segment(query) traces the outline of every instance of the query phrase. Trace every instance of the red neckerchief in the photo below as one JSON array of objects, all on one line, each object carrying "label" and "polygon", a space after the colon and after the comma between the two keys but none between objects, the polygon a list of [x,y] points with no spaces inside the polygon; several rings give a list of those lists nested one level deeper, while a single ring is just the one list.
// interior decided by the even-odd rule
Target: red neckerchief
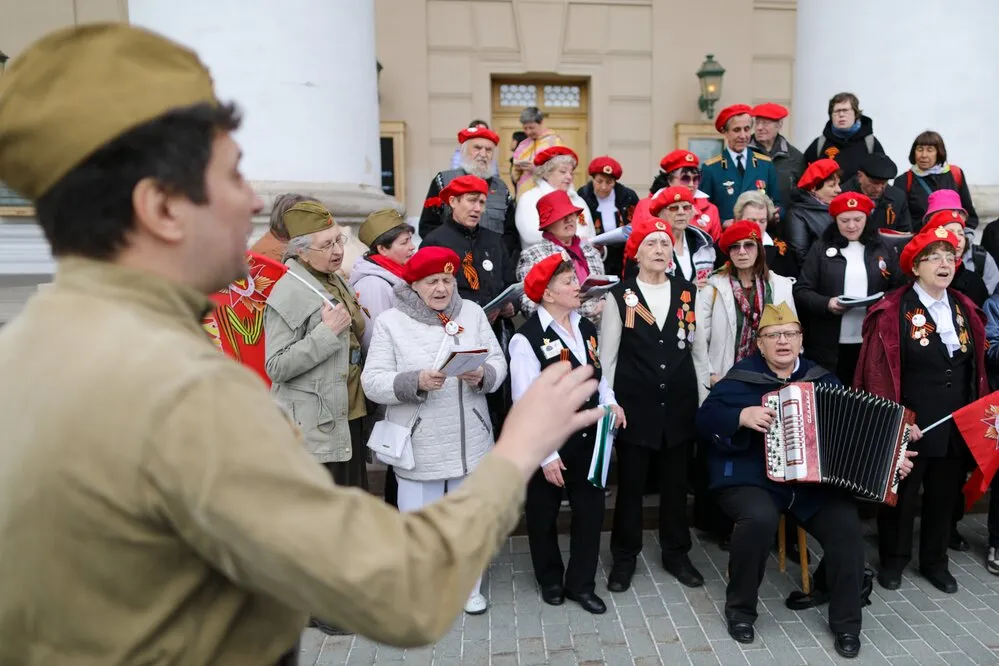
[{"label": "red neckerchief", "polygon": [[582,249],[581,241],[578,235],[574,236],[571,242],[568,246],[565,245],[553,235],[545,230],[542,234],[543,238],[551,242],[560,248],[564,248],[573,260],[579,282],[582,284],[590,273],[589,266]]},{"label": "red neckerchief", "polygon": [[397,277],[403,280],[403,265],[396,262],[382,255],[372,253],[367,256],[368,260],[378,265],[391,273]]}]

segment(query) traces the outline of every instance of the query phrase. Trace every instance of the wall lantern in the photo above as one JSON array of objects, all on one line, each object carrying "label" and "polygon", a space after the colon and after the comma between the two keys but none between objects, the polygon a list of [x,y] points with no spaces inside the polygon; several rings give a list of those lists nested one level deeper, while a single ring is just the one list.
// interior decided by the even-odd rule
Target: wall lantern
[{"label": "wall lantern", "polygon": [[698,101],[699,110],[706,114],[708,119],[714,119],[714,105],[721,97],[722,80],[725,70],[718,62],[714,60],[712,54],[708,54],[696,74],[698,78],[701,92]]}]

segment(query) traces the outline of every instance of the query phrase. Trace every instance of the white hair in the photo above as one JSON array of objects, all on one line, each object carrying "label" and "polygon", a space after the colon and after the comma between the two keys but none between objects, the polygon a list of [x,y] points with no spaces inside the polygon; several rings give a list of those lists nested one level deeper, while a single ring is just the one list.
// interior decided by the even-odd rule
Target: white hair
[{"label": "white hair", "polygon": [[557,155],[536,168],[533,177],[536,183],[544,182],[560,165],[570,165],[574,170],[577,165],[576,159],[569,155]]},{"label": "white hair", "polygon": [[481,167],[468,155],[470,140],[461,144],[459,166],[467,173],[478,177],[487,180],[496,174],[496,165],[494,160],[489,163],[485,168]]},{"label": "white hair", "polygon": [[283,258],[285,261],[290,258],[298,259],[303,252],[310,247],[315,236],[319,232],[315,232],[310,234],[294,237],[290,239],[284,251]]}]

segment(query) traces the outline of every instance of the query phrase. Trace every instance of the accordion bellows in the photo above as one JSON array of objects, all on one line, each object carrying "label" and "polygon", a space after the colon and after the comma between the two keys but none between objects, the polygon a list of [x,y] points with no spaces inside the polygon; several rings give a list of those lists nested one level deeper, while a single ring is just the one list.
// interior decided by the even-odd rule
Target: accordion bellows
[{"label": "accordion bellows", "polygon": [[822,483],[844,489],[862,499],[893,505],[897,503],[899,467],[909,442],[910,426],[915,422],[915,414],[898,403],[872,394],[830,384],[790,383],[778,390],[764,395],[763,405],[777,411],[777,417],[765,437],[767,474],[772,481]]}]

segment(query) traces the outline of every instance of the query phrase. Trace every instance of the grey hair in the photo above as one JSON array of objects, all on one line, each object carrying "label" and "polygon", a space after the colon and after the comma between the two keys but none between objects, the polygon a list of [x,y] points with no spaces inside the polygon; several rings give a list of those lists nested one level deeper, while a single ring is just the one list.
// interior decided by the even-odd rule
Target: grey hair
[{"label": "grey hair", "polygon": [[538,107],[532,106],[524,108],[520,114],[519,120],[522,125],[530,122],[541,124],[544,119],[544,115]]},{"label": "grey hair", "polygon": [[565,164],[571,165],[574,169],[578,166],[576,160],[569,155],[557,155],[535,169],[533,176],[535,182],[539,183],[546,180],[548,176],[554,172],[558,166]]},{"label": "grey hair", "polygon": [[770,197],[758,190],[748,190],[739,195],[733,208],[733,219],[738,220],[743,219],[743,211],[746,206],[754,206],[766,208],[767,219],[771,219],[776,212],[776,208]]},{"label": "grey hair", "polygon": [[284,252],[283,258],[286,262],[290,258],[297,259],[302,252],[310,247],[313,239],[317,232],[314,233],[298,236],[289,240]]},{"label": "grey hair", "polygon": [[314,197],[293,193],[280,194],[276,197],[272,206],[269,222],[269,229],[274,236],[281,240],[288,240],[289,236],[286,225],[283,220],[283,216],[292,206],[305,201],[320,202]]}]

